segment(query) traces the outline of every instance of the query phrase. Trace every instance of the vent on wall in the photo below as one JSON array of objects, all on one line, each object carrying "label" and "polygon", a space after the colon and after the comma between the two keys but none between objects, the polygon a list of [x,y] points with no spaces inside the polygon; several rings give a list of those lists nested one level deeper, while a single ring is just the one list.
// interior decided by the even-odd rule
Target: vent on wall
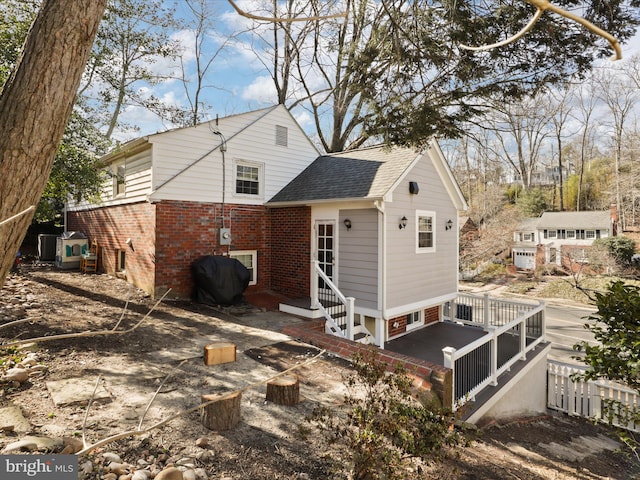
[{"label": "vent on wall", "polygon": [[283,126],[277,125],[276,126],[276,145],[283,146],[288,146],[288,128]]}]

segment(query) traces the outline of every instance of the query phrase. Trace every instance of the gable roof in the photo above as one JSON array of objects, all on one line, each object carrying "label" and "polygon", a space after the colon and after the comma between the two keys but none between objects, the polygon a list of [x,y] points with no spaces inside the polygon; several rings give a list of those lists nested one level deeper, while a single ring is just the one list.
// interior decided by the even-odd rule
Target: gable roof
[{"label": "gable roof", "polygon": [[295,202],[309,202],[322,200],[379,199],[388,193],[398,179],[421,154],[411,149],[405,148],[389,149],[383,146],[369,148],[320,156],[299,175],[272,198],[268,203]]},{"label": "gable roof", "polygon": [[390,194],[398,183],[422,157],[427,157],[432,162],[454,203],[459,210],[466,210],[466,202],[435,139],[424,152],[404,147],[390,147],[383,145],[320,156],[296,178],[269,200],[268,204],[274,205],[283,203],[292,204],[345,200],[372,200],[385,199],[386,195]]},{"label": "gable roof", "polygon": [[589,229],[609,228],[611,224],[610,210],[604,211],[565,212],[544,212],[538,222],[538,228],[555,229],[576,229],[580,228]]},{"label": "gable roof", "polygon": [[539,218],[529,218],[523,219],[518,227],[518,231],[532,230],[551,229],[606,229],[610,228],[612,223],[610,210],[604,211],[559,212],[544,212]]}]

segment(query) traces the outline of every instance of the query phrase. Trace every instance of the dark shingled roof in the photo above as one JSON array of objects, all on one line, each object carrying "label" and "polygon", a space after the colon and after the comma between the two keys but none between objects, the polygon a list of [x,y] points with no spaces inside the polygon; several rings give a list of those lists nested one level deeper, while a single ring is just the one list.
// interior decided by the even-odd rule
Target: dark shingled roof
[{"label": "dark shingled roof", "polygon": [[385,195],[399,178],[420,154],[413,149],[403,148],[392,148],[379,146],[370,148],[334,154],[326,155],[319,157],[300,174],[272,198],[268,203],[289,202],[304,202],[317,200],[381,198]]}]

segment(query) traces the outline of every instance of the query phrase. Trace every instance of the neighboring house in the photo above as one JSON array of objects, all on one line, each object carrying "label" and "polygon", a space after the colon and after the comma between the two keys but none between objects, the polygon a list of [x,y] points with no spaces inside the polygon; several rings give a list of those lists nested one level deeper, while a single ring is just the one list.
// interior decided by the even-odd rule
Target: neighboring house
[{"label": "neighboring house", "polygon": [[[435,140],[423,153],[408,149],[378,147],[321,156],[284,107],[278,106],[192,127],[152,135],[130,142],[103,158],[113,177],[105,186],[101,205],[69,205],[67,230],[78,230],[99,243],[104,271],[119,275],[157,297],[171,287],[173,297],[189,297],[192,292],[191,263],[202,255],[228,255],[237,258],[253,272],[249,292],[271,291],[292,299],[308,299],[295,313],[317,317],[318,295],[334,284],[343,295],[352,299],[351,315],[376,345],[443,318],[442,305],[456,298],[458,287],[458,211],[466,209],[466,203]],[[326,276],[318,281],[317,270]]]},{"label": "neighboring house", "polygon": [[479,231],[477,226],[470,217],[466,216],[462,216],[458,218],[459,234],[460,238],[463,244],[471,243],[479,238]]},{"label": "neighboring house", "polygon": [[512,257],[515,267],[522,269],[534,269],[538,266],[547,265],[554,265],[569,267],[572,262],[580,263],[586,261],[587,251],[596,239],[609,237],[616,235],[616,223],[615,208],[607,211],[572,212],[544,212],[541,217],[533,219],[525,219],[519,226],[514,235],[514,243],[512,249]]}]

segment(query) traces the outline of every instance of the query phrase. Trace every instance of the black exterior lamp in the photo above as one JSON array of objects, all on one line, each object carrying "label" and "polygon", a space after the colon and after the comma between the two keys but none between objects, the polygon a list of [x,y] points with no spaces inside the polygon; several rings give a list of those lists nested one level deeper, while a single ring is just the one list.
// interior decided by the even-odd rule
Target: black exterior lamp
[{"label": "black exterior lamp", "polygon": [[345,219],[343,222],[345,226],[348,231],[351,229],[352,225],[352,223],[350,219]]},{"label": "black exterior lamp", "polygon": [[407,220],[406,216],[404,216],[400,219],[399,228],[400,229],[405,229],[407,225]]},{"label": "black exterior lamp", "polygon": [[450,230],[452,227],[453,223],[451,219],[449,219],[445,224],[445,228],[446,230]]}]

